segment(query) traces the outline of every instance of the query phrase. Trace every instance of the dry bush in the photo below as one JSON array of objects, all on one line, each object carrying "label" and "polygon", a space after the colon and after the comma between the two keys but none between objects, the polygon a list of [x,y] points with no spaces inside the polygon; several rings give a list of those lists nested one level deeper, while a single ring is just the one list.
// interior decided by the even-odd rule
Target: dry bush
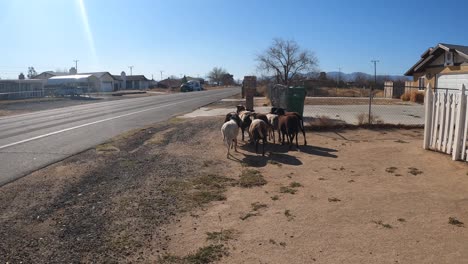
[{"label": "dry bush", "polygon": [[[358,125],[370,124],[369,123],[369,114],[365,113],[361,113],[357,115]],[[371,114],[370,120],[371,124],[382,124],[383,122],[380,118],[379,116]]]},{"label": "dry bush", "polygon": [[257,86],[256,88],[256,92],[255,96],[263,96],[261,97],[267,96],[267,86],[265,85],[260,85],[262,86]]},{"label": "dry bush", "polygon": [[410,95],[410,101],[413,102],[418,103],[422,103],[420,104],[424,103],[424,93],[422,92],[413,91]]},{"label": "dry bush", "polygon": [[411,93],[407,92],[405,92],[405,93],[400,96],[402,97],[400,97],[402,101],[410,101],[411,95]]},{"label": "dry bush", "polygon": [[333,120],[330,117],[323,115],[319,116],[316,116],[315,120],[314,121],[314,125],[317,126],[322,127],[326,127],[330,126],[334,124]]}]

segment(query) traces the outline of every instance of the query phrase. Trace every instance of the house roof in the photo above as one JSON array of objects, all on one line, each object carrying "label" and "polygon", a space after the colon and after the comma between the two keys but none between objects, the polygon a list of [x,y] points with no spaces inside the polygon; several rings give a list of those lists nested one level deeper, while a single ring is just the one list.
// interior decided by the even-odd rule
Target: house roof
[{"label": "house roof", "polygon": [[420,60],[409,69],[405,74],[407,76],[411,76],[415,73],[421,71],[424,67],[432,62],[439,56],[447,51],[454,52],[463,57],[468,59],[468,46],[456,45],[443,43],[439,43],[438,45],[432,48],[427,49],[421,56]]},{"label": "house roof", "polygon": [[90,77],[97,78],[91,74],[76,74],[78,75],[74,75],[58,76],[52,77],[47,80],[47,84],[50,85],[56,85],[72,83],[78,83],[88,81],[88,80]]},{"label": "house roof", "polygon": [[143,75],[128,75],[130,76],[126,76],[126,80],[133,81],[150,81]]},{"label": "house roof", "polygon": [[122,81],[122,79],[120,75],[112,75],[115,80],[117,80]]},{"label": "house roof", "polygon": [[91,72],[87,73],[78,73],[81,74],[90,74],[98,78],[100,78],[105,75],[107,74],[113,78],[114,79],[116,79],[114,75],[113,75],[108,72]]}]

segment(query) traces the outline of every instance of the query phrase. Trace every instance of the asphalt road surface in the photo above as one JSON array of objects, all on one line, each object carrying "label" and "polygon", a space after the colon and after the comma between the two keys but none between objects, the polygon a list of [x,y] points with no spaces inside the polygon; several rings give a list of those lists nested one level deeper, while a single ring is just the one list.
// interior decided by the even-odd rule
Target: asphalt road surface
[{"label": "asphalt road surface", "polygon": [[169,119],[175,115],[179,115],[215,101],[240,93],[240,88],[225,88],[227,89],[146,97],[74,106],[0,118],[0,186],[19,178],[33,171],[102,143],[111,138],[126,131]]}]

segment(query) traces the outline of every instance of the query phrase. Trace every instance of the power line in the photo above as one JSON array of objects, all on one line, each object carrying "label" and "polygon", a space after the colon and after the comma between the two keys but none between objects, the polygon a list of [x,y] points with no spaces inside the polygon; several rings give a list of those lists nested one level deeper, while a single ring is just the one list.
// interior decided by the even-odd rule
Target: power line
[{"label": "power line", "polygon": [[372,121],[371,114],[371,109],[373,93],[373,89],[377,86],[377,81],[376,72],[377,62],[379,62],[379,60],[374,60],[376,59],[370,61],[374,64],[374,87],[371,86],[370,90],[369,99],[369,116],[368,123],[371,124],[371,119]]}]

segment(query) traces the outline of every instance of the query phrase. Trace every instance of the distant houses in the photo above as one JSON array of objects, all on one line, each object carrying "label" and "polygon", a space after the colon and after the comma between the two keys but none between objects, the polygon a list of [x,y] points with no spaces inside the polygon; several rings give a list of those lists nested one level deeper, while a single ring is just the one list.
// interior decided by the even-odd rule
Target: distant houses
[{"label": "distant houses", "polygon": [[[136,89],[140,90],[143,89],[148,89],[150,85],[150,80],[143,75],[135,75],[127,76],[123,70],[120,75],[113,75],[108,72],[98,72],[76,73],[76,69],[71,68],[68,74],[66,73],[59,73],[51,71],[47,71],[40,74],[31,79],[39,79],[48,80],[52,78],[61,76],[80,75],[91,75],[97,78],[99,80],[96,82],[92,81],[91,91],[100,92],[109,92],[121,90]],[[45,86],[49,84],[48,82],[45,82]]]},{"label": "distant houses", "polygon": [[99,92],[110,92],[122,90],[145,90],[155,85],[153,80],[149,80],[143,75],[133,75],[127,76],[123,70],[120,75],[113,75],[108,72],[97,72],[77,73],[74,67],[67,72],[62,72],[46,71],[34,76],[30,79],[24,79],[24,75],[20,74],[18,79],[14,79],[6,80],[0,79],[0,100],[11,99],[15,99],[41,97],[54,94],[57,89],[79,89],[87,91],[88,93]]}]

